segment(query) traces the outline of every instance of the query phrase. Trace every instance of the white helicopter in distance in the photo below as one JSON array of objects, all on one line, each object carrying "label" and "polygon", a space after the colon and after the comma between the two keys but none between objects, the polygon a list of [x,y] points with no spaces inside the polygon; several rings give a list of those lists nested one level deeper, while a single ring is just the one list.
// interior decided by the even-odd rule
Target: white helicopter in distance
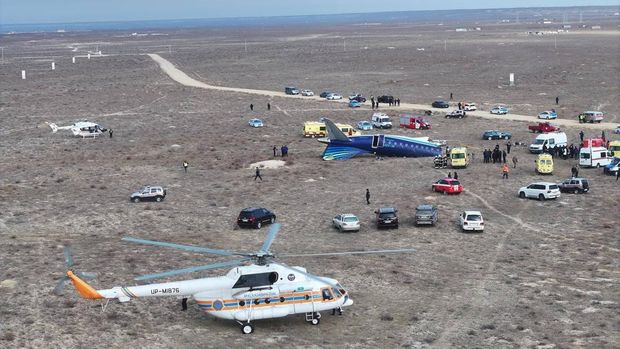
[{"label": "white helicopter in distance", "polygon": [[[212,316],[235,321],[240,325],[243,334],[249,334],[255,331],[251,321],[262,319],[276,318],[296,314],[305,314],[305,320],[313,325],[318,325],[321,317],[320,311],[332,310],[332,315],[337,311],[342,315],[342,308],[353,305],[353,301],[337,280],[308,273],[305,268],[288,266],[280,262],[273,262],[276,257],[269,249],[279,230],[280,225],[276,223],[271,228],[260,250],[256,252],[237,252],[127,237],[121,240],[138,243],[200,253],[241,257],[233,260],[135,277],[137,281],[166,277],[184,273],[235,266],[224,276],[133,286],[117,286],[110,289],[96,290],[77,275],[81,272],[68,271],[66,275],[72,282],[81,297],[92,300],[108,299],[116,299],[120,302],[127,302],[134,298],[172,296],[183,298],[183,309],[186,309],[187,298],[192,297],[197,303],[200,309]],[[414,252],[414,248],[393,250],[358,251],[300,254],[285,254],[278,257],[329,256],[363,254],[378,254]]]},{"label": "white helicopter in distance", "polygon": [[59,130],[70,130],[74,136],[79,136],[83,138],[90,137],[94,138],[98,136],[107,131],[107,129],[98,124],[92,122],[86,121],[79,121],[72,125],[66,126],[58,126],[54,123],[50,123],[49,125],[53,133],[55,133]]}]

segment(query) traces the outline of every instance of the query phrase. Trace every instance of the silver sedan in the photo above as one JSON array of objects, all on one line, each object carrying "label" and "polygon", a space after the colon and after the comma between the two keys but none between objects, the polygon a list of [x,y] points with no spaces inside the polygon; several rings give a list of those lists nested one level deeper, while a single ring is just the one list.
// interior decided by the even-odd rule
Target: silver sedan
[{"label": "silver sedan", "polygon": [[339,229],[341,231],[360,231],[360,221],[355,215],[351,214],[340,214],[335,216],[332,221],[335,228]]}]

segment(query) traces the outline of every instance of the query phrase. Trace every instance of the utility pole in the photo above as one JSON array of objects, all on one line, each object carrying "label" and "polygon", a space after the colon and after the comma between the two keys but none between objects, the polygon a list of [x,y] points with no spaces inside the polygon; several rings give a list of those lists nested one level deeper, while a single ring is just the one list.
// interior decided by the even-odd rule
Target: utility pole
[{"label": "utility pole", "polygon": [[247,52],[247,40],[245,40],[244,43],[244,48],[246,54]]},{"label": "utility pole", "polygon": [[554,35],[554,46],[557,51],[557,35],[558,34]]},{"label": "utility pole", "polygon": [[444,40],[444,51],[448,50],[447,49],[447,40]]},{"label": "utility pole", "polygon": [[343,38],[343,51],[346,52],[346,39]]},{"label": "utility pole", "polygon": [[0,61],[2,63],[4,63],[4,47],[0,47],[1,54],[0,55],[1,56]]}]

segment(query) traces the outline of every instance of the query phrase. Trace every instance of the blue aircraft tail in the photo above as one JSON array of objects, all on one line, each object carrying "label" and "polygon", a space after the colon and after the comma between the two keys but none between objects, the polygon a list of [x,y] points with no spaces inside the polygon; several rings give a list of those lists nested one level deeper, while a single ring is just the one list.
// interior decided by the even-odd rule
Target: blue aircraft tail
[{"label": "blue aircraft tail", "polygon": [[329,143],[324,151],[322,156],[324,160],[344,160],[349,159],[357,155],[371,153],[365,150],[354,147],[342,145],[333,144]]}]

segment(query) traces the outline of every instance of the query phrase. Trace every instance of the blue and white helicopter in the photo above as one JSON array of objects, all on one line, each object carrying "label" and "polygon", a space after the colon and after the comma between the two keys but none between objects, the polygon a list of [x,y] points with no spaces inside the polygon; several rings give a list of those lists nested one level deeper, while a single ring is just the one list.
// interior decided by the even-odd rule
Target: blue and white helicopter
[{"label": "blue and white helicopter", "polygon": [[420,137],[416,138],[396,135],[386,135],[382,134],[368,135],[358,135],[349,137],[342,132],[331,120],[324,118],[328,133],[327,137],[319,139],[319,142],[327,144],[322,156],[324,160],[345,160],[361,154],[373,154],[377,156],[406,157],[434,157],[442,154],[441,148],[440,144],[431,142],[428,137]]}]

